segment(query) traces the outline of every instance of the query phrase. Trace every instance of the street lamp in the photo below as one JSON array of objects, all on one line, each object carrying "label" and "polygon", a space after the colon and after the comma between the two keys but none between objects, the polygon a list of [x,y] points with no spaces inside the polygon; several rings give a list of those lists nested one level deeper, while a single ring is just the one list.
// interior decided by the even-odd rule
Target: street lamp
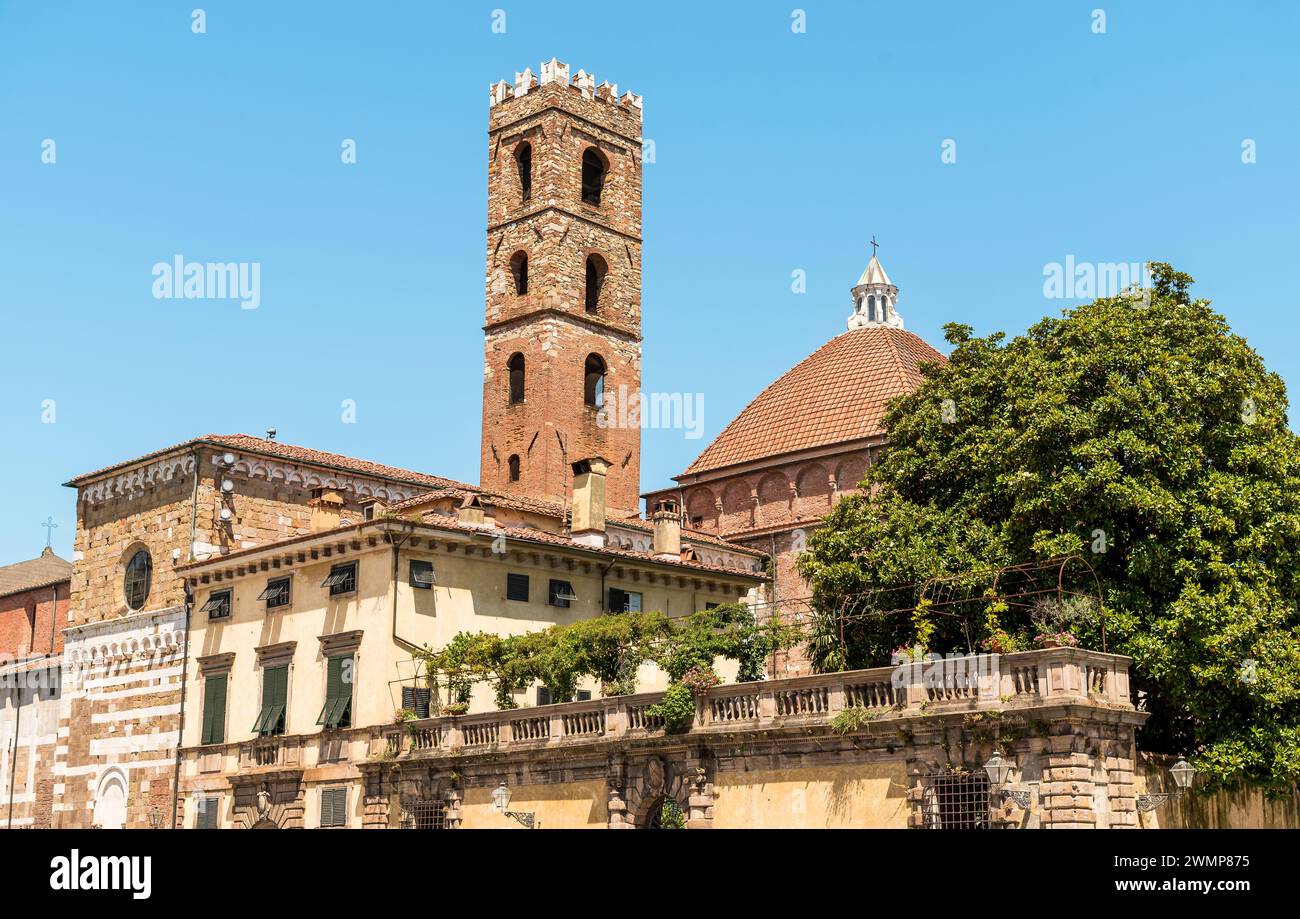
[{"label": "street lamp", "polygon": [[1150,812],[1165,804],[1172,799],[1180,797],[1190,789],[1196,771],[1187,761],[1185,757],[1181,757],[1170,770],[1174,780],[1175,788],[1174,792],[1143,795],[1138,795],[1136,799],[1136,806],[1139,812]]},{"label": "street lamp", "polygon": [[1002,788],[1010,777],[1013,767],[1011,762],[1002,756],[1000,752],[995,750],[988,762],[983,766],[992,788],[999,789],[1003,800],[1010,798],[1023,810],[1028,810],[1031,804],[1031,792],[1027,790],[1014,790]]},{"label": "street lamp", "polygon": [[511,797],[511,792],[503,780],[492,794],[493,808],[495,812],[514,819],[522,825],[530,829],[539,828],[541,824],[536,821],[534,812],[516,812],[507,810]]}]

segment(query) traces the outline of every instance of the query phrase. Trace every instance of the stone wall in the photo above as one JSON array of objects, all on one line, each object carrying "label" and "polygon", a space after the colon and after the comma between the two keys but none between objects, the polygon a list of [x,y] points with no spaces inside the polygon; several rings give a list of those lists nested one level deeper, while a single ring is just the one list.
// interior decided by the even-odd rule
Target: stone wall
[{"label": "stone wall", "polygon": [[[183,583],[173,569],[195,557],[201,558],[308,533],[314,489],[335,486],[344,501],[341,517],[360,522],[363,498],[404,499],[424,490],[420,487],[327,472],[306,465],[260,458],[252,454],[204,449],[167,455],[130,473],[81,485],[79,489],[70,621],[90,622],[130,613],[123,591],[123,579],[129,559],[140,549],[148,549],[153,561],[153,582],[144,609],[157,611],[184,603]],[[237,459],[229,468],[219,463],[223,452],[231,452]],[[223,479],[230,479],[234,488],[227,493],[221,486]]]},{"label": "stone wall", "polygon": [[[1269,795],[1260,787],[1245,783],[1233,787],[1207,791],[1194,781],[1191,792],[1173,798],[1161,807],[1138,815],[1141,826],[1148,828],[1224,829],[1300,829],[1300,789],[1294,788],[1289,793]],[[1139,794],[1171,793],[1177,789],[1169,771],[1178,757],[1139,752],[1136,781]]]},{"label": "stone wall", "polygon": [[59,752],[60,719],[63,708],[58,657],[48,660],[37,660],[0,667],[0,828],[49,828],[53,821],[54,780]]},{"label": "stone wall", "polygon": [[185,627],[183,606],[73,626],[68,630],[63,686],[66,723],[60,728],[61,762],[54,772],[58,801],[55,807],[55,826],[72,828],[109,827],[150,828],[170,821],[176,750],[179,734]]}]

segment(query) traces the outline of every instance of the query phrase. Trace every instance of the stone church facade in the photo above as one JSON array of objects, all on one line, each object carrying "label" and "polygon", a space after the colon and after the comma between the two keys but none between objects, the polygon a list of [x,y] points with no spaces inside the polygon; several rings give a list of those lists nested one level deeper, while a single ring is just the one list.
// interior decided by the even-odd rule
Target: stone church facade
[{"label": "stone church facade", "polygon": [[185,699],[184,664],[189,650],[187,593],[175,566],[309,532],[314,518],[361,520],[367,509],[459,482],[243,435],[209,435],[75,478],[66,484],[77,491],[77,526],[64,656],[62,736],[67,752],[56,770],[55,827],[158,827],[171,821],[180,726]]}]

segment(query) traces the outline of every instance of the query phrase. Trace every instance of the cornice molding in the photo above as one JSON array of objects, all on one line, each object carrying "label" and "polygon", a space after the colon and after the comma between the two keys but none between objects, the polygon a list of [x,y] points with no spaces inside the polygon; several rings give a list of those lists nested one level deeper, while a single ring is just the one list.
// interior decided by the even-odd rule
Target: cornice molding
[{"label": "cornice molding", "polygon": [[196,461],[192,453],[187,453],[183,455],[164,457],[138,468],[82,486],[78,498],[88,504],[95,504],[121,497],[129,498],[162,484],[175,481],[177,477],[193,473]]},{"label": "cornice molding", "polygon": [[306,488],[327,487],[351,492],[361,499],[373,497],[388,502],[404,500],[426,491],[435,490],[434,486],[422,487],[388,482],[381,484],[379,480],[357,475],[317,471],[303,464],[268,459],[232,450],[237,459],[232,468],[221,465],[219,456],[213,456],[211,462],[218,469],[264,480],[272,484],[296,485]]}]

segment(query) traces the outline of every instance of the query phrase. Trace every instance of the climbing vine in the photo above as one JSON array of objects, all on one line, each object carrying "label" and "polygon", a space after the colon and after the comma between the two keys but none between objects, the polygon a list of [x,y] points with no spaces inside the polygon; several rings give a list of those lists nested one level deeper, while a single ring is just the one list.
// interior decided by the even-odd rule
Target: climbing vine
[{"label": "climbing vine", "polygon": [[[707,690],[715,658],[737,660],[740,681],[762,679],[766,656],[798,643],[798,630],[780,623],[759,623],[743,604],[725,604],[684,617],[670,618],[656,611],[610,614],[515,636],[460,632],[444,648],[421,652],[429,686],[441,692],[445,686],[449,704],[468,702],[473,683],[491,683],[498,708],[515,708],[514,694],[539,681],[557,701],[572,699],[582,678],[597,680],[605,696],[632,694],[638,667],[645,662],[654,662],[669,675],[673,697],[672,717],[681,720],[683,688],[688,696]],[[694,713],[694,703],[689,699],[691,712],[687,728]]]}]

